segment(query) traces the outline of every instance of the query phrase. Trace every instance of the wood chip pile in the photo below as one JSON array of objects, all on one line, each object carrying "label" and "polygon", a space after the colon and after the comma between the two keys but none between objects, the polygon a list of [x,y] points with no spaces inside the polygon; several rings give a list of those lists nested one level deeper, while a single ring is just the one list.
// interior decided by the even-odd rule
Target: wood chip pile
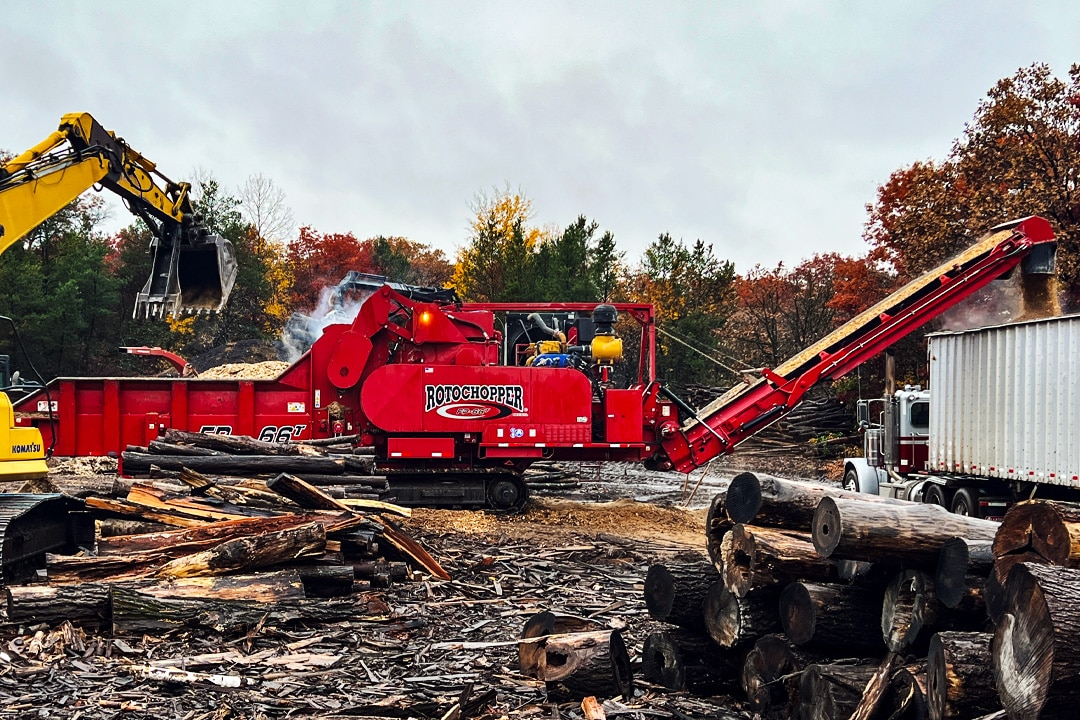
[{"label": "wood chip pile", "polygon": [[954,515],[937,506],[848,493],[832,487],[743,473],[713,500],[707,524],[708,558],[691,556],[649,568],[644,595],[651,616],[671,626],[645,639],[643,676],[666,687],[705,694],[739,685],[750,709],[764,717],[829,719],[850,718],[1063,718],[1080,703],[1080,506],[1048,501],[1021,502],[1011,507],[1001,523]]}]

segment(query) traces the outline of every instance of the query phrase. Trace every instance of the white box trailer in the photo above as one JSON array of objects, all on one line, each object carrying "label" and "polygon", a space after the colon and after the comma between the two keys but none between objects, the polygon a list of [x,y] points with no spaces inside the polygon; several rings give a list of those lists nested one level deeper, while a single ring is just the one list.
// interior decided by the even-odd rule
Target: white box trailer
[{"label": "white box trailer", "polygon": [[930,473],[955,473],[1003,480],[1080,487],[1080,314],[958,332],[941,332],[929,335],[930,396],[929,450],[926,471]]}]

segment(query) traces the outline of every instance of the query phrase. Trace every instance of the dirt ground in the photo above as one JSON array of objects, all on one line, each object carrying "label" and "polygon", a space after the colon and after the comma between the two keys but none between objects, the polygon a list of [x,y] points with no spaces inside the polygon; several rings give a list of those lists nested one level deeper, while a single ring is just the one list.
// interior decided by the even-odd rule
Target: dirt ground
[{"label": "dirt ground", "polygon": [[[517,638],[526,619],[543,610],[585,617],[622,633],[638,678],[644,638],[663,627],[648,616],[642,592],[648,566],[687,552],[705,554],[704,520],[710,500],[729,478],[755,464],[746,458],[734,462],[727,460],[692,475],[650,472],[629,464],[583,465],[577,481],[537,490],[524,513],[509,516],[475,511],[417,509],[402,525],[451,573],[452,581],[423,580],[355,596],[358,619],[315,627],[270,621],[237,639],[194,627],[153,637],[112,636],[107,631],[17,623],[0,627],[0,717],[157,718],[175,717],[193,720],[266,720],[270,718],[441,718],[466,690],[483,703],[471,712],[475,719],[582,717],[577,703],[551,704],[542,685],[517,673]],[[633,697],[599,697],[609,718],[748,718],[733,686],[729,693],[705,697],[670,692],[637,680]],[[110,488],[116,467],[105,460],[56,461],[51,483],[66,492]],[[144,678],[134,669],[151,665],[235,677],[241,686],[226,690],[206,682],[181,683]],[[790,477],[822,478],[832,471],[817,460],[771,457],[759,470]]]}]

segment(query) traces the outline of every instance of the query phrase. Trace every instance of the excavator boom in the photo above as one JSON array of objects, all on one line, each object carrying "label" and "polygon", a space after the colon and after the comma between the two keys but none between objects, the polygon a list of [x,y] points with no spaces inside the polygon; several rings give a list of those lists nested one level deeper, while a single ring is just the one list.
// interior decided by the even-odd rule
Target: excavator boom
[{"label": "excavator boom", "polygon": [[157,170],[156,165],[85,113],[76,113],[63,116],[59,129],[34,146],[0,166],[0,253],[5,250],[89,189],[99,184],[120,196],[132,212],[142,218],[155,234],[150,249],[154,257],[152,273],[136,300],[135,317],[221,310],[227,301],[238,271],[232,244],[198,224],[190,198],[190,184],[173,182]]}]

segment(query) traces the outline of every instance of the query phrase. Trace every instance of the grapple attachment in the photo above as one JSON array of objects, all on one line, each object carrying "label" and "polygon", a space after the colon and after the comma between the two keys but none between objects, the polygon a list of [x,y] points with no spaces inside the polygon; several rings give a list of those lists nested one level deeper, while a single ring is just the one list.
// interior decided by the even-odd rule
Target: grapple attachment
[{"label": "grapple attachment", "polygon": [[151,274],[136,300],[133,317],[156,317],[217,312],[223,310],[237,277],[237,266],[234,246],[219,235],[201,234],[189,240],[179,240],[178,233],[170,238],[167,233],[152,243],[153,266]]}]

